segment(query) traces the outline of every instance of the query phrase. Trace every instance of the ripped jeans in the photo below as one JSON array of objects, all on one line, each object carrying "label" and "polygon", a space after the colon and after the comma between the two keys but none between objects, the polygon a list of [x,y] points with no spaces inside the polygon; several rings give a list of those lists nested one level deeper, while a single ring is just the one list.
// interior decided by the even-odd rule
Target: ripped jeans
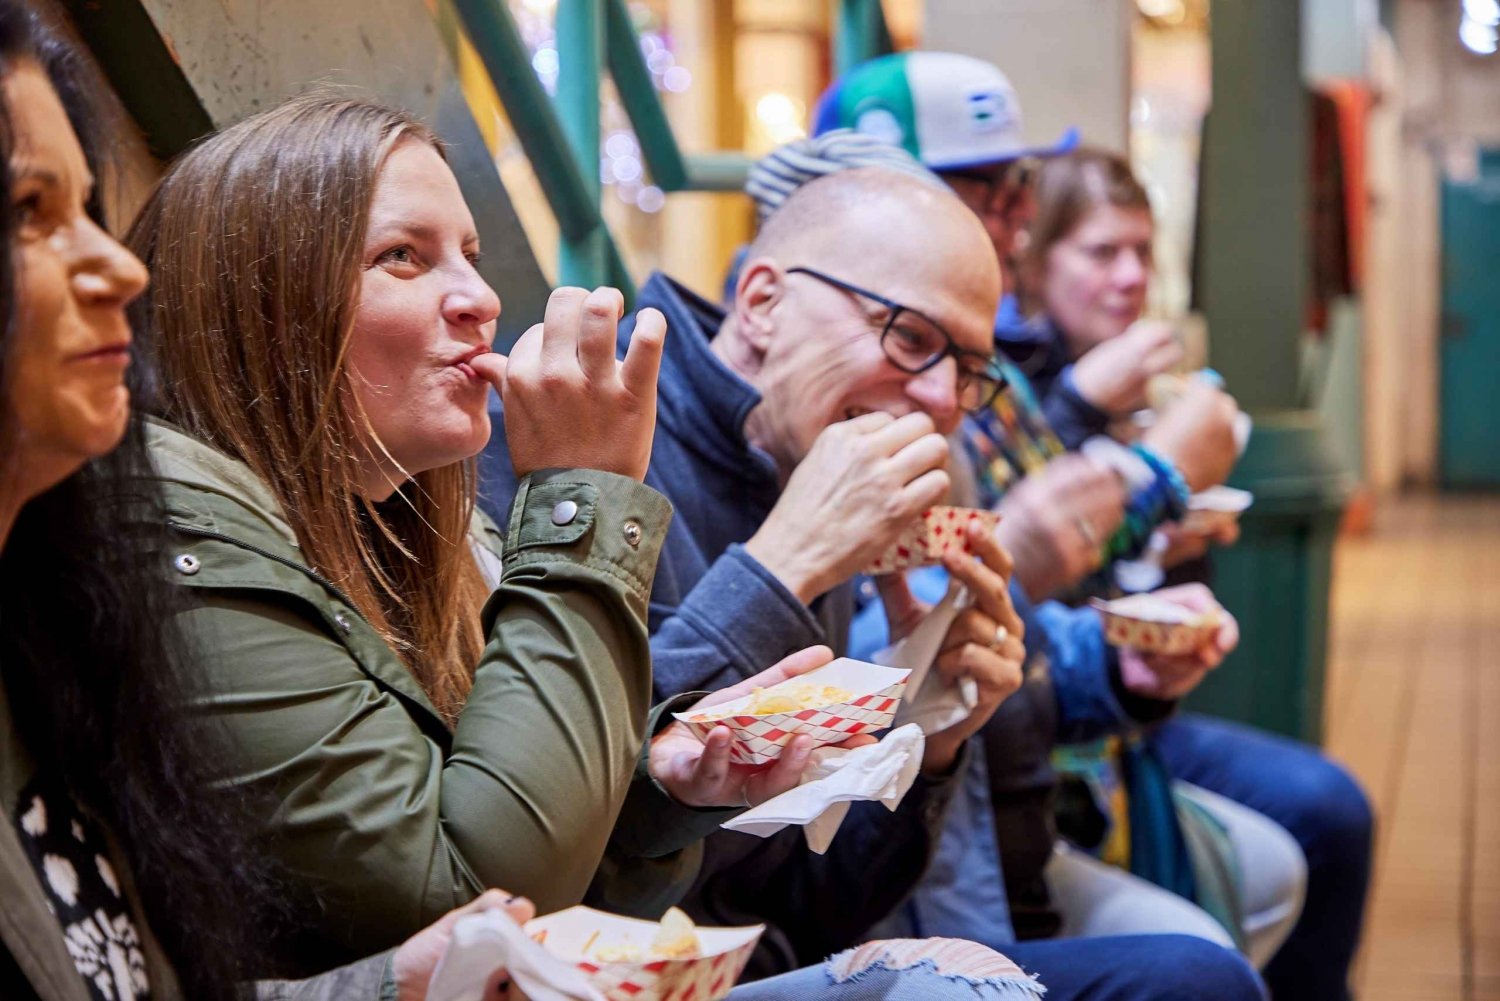
[{"label": "ripped jeans", "polygon": [[975,943],[952,939],[897,939],[874,942],[837,954],[822,964],[739,986],[728,995],[729,1001],[940,1001],[1037,1001],[1045,991],[1005,956]]}]

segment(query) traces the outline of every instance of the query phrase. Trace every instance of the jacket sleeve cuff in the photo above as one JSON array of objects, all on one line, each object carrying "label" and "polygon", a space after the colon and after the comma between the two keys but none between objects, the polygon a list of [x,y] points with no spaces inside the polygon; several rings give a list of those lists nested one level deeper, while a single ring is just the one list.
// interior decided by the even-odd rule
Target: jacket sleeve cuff
[{"label": "jacket sleeve cuff", "polygon": [[681,694],[654,707],[647,721],[647,740],[643,745],[632,782],[611,837],[612,853],[623,858],[659,858],[690,847],[717,830],[722,823],[741,812],[745,807],[694,807],[679,802],[650,774],[649,755],[652,739],[674,721],[672,714],[686,709],[705,697],[706,692],[690,692]]},{"label": "jacket sleeve cuff", "polygon": [[388,950],[306,979],[293,981],[281,980],[255,982],[253,994],[256,1001],[360,1001],[397,1001],[397,988],[393,966],[394,950]]},{"label": "jacket sleeve cuff", "polygon": [[734,544],[720,556],[687,595],[675,614],[720,650],[742,677],[762,671],[796,650],[827,641],[821,626],[811,610],[739,544]]},{"label": "jacket sleeve cuff", "polygon": [[1117,702],[1128,717],[1134,722],[1144,725],[1155,723],[1167,718],[1174,712],[1178,704],[1177,700],[1163,700],[1137,694],[1125,686],[1120,668],[1117,651],[1111,648],[1108,668],[1110,688]]},{"label": "jacket sleeve cuff", "polygon": [[[1155,722],[1171,712],[1175,705],[1131,695],[1119,680],[1117,652],[1106,643],[1101,619],[1093,609],[1071,608],[1049,601],[1038,606],[1036,612],[1048,636],[1052,675],[1058,708],[1058,738],[1063,744],[1091,740],[1133,725]],[[1120,699],[1119,693],[1129,695],[1129,699]]]},{"label": "jacket sleeve cuff", "polygon": [[387,953],[384,961],[378,995],[378,1001],[397,1001],[398,993],[398,986],[396,982],[393,965],[395,951]]},{"label": "jacket sleeve cuff", "polygon": [[644,617],[656,566],[671,517],[671,505],[660,493],[630,478],[597,470],[579,469],[550,469],[534,472],[521,480],[512,505],[503,556],[505,574],[528,564],[555,562],[561,558],[584,563],[624,581]]},{"label": "jacket sleeve cuff", "polygon": [[1044,414],[1067,449],[1077,449],[1085,439],[1106,430],[1111,418],[1108,413],[1094,406],[1078,391],[1073,376],[1073,366],[1069,365],[1060,373],[1043,403]]}]

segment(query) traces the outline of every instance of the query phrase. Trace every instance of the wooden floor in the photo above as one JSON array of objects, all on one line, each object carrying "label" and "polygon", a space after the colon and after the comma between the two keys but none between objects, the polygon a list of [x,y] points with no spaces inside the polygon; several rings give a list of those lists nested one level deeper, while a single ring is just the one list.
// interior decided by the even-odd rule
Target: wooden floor
[{"label": "wooden floor", "polygon": [[1341,541],[1336,554],[1327,709],[1328,750],[1355,770],[1374,801],[1379,821],[1375,879],[1356,981],[1359,1001],[1500,1001],[1500,497],[1416,497],[1382,502],[1371,535]]}]

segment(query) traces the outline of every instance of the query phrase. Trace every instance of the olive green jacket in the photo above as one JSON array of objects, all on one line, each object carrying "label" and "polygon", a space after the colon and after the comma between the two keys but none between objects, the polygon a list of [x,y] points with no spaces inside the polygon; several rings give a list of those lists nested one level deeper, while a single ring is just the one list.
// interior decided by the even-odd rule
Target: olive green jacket
[{"label": "olive green jacket", "polygon": [[160,422],[152,422],[148,441],[176,541],[162,567],[196,599],[183,617],[210,687],[198,706],[226,724],[237,750],[221,773],[268,800],[267,841],[311,899],[295,917],[310,929],[295,942],[292,970],[319,970],[391,947],[489,886],[529,896],[543,913],[581,901],[598,871],[609,886],[594,886],[597,899],[629,895],[664,905],[685,889],[698,867],[699,841],[725,814],[680,807],[650,780],[642,764],[652,682],[645,607],[671,508],[658,493],[628,478],[591,470],[544,470],[522,481],[505,539],[477,518],[470,538],[495,588],[482,614],[488,639],[463,715],[450,731],[405,665],[332,584],[307,567],[292,531],[267,486],[244,465]]}]

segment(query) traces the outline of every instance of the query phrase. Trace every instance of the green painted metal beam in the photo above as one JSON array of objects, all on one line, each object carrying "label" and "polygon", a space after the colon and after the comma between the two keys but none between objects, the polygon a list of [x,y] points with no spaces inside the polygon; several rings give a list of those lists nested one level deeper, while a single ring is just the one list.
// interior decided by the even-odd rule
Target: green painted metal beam
[{"label": "green painted metal beam", "polygon": [[701,191],[742,192],[753,160],[743,154],[728,152],[694,154],[687,157],[688,183],[684,186],[688,190]]},{"label": "green painted metal beam", "polygon": [[560,0],[556,12],[556,45],[560,59],[555,101],[562,129],[584,181],[586,193],[598,222],[582,235],[563,234],[559,247],[559,279],[565,284],[593,287],[606,281],[609,269],[608,236],[600,215],[600,86],[604,49],[604,0]]},{"label": "green painted metal beam", "polygon": [[606,262],[605,283],[620,290],[625,301],[625,308],[627,312],[634,310],[636,291],[634,282],[619,252],[617,244],[611,239],[605,243]]},{"label": "green painted metal beam", "polygon": [[840,77],[859,64],[877,56],[891,53],[893,44],[884,15],[880,0],[840,0],[835,42],[835,70]]},{"label": "green painted metal beam", "polygon": [[212,131],[215,126],[150,15],[138,0],[112,0],[106,4],[88,0],[61,0],[85,45],[90,49],[122,103],[141,130],[152,154],[162,161],[170,160],[194,141]]},{"label": "green painted metal beam", "polygon": [[[501,0],[451,0],[474,47],[482,60],[566,240],[581,240],[602,226],[597,197],[591,198],[584,170],[572,150],[555,108],[532,68],[530,54],[508,9]],[[593,165],[587,173],[597,181],[597,167]]]},{"label": "green painted metal beam", "polygon": [[654,183],[665,191],[680,191],[689,185],[689,171],[641,51],[625,0],[604,0],[606,49],[609,71],[634,130]]}]

